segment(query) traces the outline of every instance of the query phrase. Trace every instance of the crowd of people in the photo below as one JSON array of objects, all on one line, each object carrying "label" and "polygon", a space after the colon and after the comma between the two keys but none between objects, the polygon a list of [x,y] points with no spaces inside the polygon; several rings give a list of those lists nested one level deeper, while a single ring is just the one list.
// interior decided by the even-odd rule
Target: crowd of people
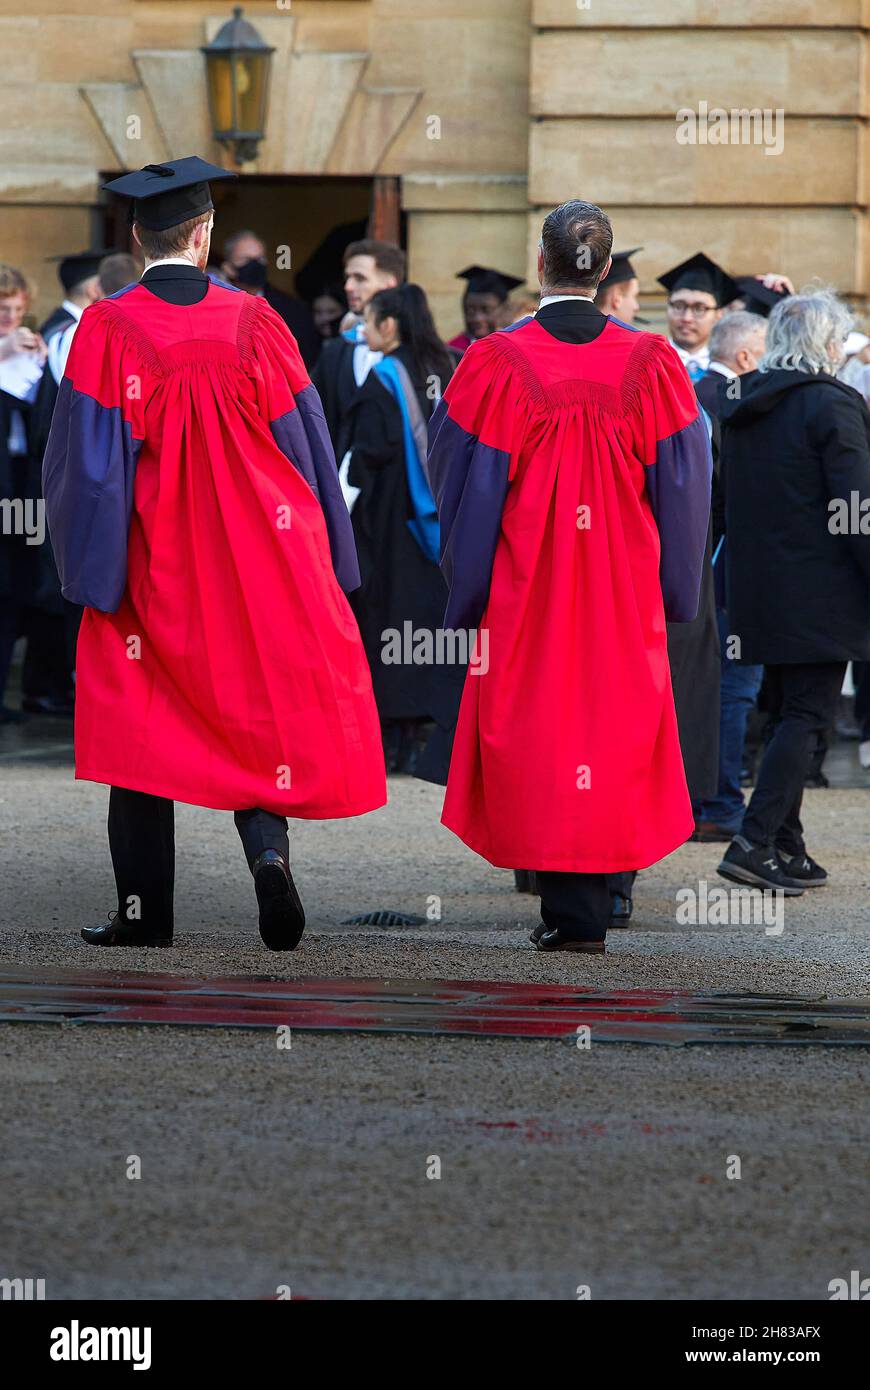
[{"label": "crowd of people", "polygon": [[[537,949],[601,951],[608,926],[625,926],[632,915],[635,874],[690,838],[726,845],[718,872],[733,882],[796,896],[828,878],[805,845],[799,810],[812,756],[832,726],[848,663],[853,663],[862,765],[870,766],[870,511],[870,340],[854,333],[849,309],[828,289],[796,290],[781,272],[736,278],[701,252],[664,274],[667,334],[641,328],[637,249],[613,253],[609,218],[591,203],[566,203],[544,222],[537,293],[513,276],[476,264],[461,272],[465,331],[446,344],[439,337],[424,289],[408,281],[402,248],[369,238],[346,245],[343,277],[302,302],[272,287],[265,243],[251,230],[230,236],[208,280],[212,209],[202,160],[170,164],[178,191],[131,174],[116,191],[135,197],[137,255],[87,253],[60,261],[63,302],[36,331],[23,326],[32,292],[20,271],[0,266],[0,495],[40,501],[43,464],[52,538],[0,535],[0,719],[73,712],[76,632],[87,608],[78,654],[105,664],[121,635],[155,628],[138,603],[134,562],[155,567],[159,553],[189,552],[188,587],[210,583],[219,564],[195,519],[169,521],[149,478],[147,403],[126,403],[106,362],[115,353],[154,390],[184,354],[169,307],[202,305],[225,286],[243,293],[215,301],[239,350],[277,450],[297,466],[321,508],[333,564],[369,668],[385,769],[448,784],[444,820],[466,843],[542,897]],[[322,767],[298,803],[240,772],[217,775],[222,756],[169,719],[146,763],[134,710],[154,707],[156,689],[131,662],[123,681],[88,674],[88,709],[77,729],[78,774],[111,784],[110,838],[119,894],[118,916],[86,938],[104,944],[171,940],[171,809],[173,798],[233,809],[256,885],[264,940],[281,948],[305,922],[289,872],[285,814],[353,815],[380,803],[379,775],[366,744],[372,719],[335,595],[306,596],[300,579],[283,618],[297,623],[305,603],[323,603],[330,616],[310,612],[311,642],[342,668],[291,692],[302,708],[322,711],[291,758],[281,737],[244,723],[256,699],[234,681],[202,599],[186,628],[202,664],[202,726],[227,725],[226,769],[248,748],[250,765],[338,759],[332,779]],[[187,472],[172,488],[191,489],[206,455],[229,511],[247,506],[231,475],[235,453],[228,360],[206,322],[194,333],[208,339],[173,410],[210,420],[207,452],[170,430]],[[395,659],[386,635],[472,631],[478,644],[460,660]],[[129,563],[106,534],[102,497],[82,519],[76,496],[116,472],[116,520],[131,525]],[[243,662],[262,658],[265,636],[241,609],[220,614]],[[759,705],[767,722],[749,805],[743,791],[747,720]],[[14,642],[27,637],[21,712],[2,704]],[[247,580],[235,551],[239,597],[270,590],[258,554]],[[142,880],[147,863],[148,931],[124,907]],[[128,725],[105,754],[105,724],[122,698]],[[163,675],[182,657],[168,624],[161,657]],[[284,673],[268,679],[273,712],[289,694]],[[107,600],[104,575],[122,572],[128,587]],[[216,776],[212,792],[196,787],[205,763]],[[206,395],[223,392],[218,425]],[[208,364],[213,378],[206,393],[195,371]],[[149,227],[149,211],[161,200],[161,226]],[[364,765],[347,772],[352,745]]]}]

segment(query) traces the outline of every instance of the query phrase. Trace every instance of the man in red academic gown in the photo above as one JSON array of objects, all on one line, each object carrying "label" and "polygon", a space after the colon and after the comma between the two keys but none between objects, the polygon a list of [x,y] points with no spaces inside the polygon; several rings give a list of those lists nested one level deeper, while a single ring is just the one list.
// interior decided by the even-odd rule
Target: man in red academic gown
[{"label": "man in red academic gown", "polygon": [[450,586],[446,628],[479,628],[478,653],[465,682],[442,820],[472,848],[499,867],[536,869],[543,923],[532,934],[538,948],[602,952],[611,909],[607,875],[652,865],[690,838],[694,825],[680,750],[669,671],[665,620],[689,622],[696,616],[710,509],[711,456],[708,430],[685,369],[664,337],[636,331],[602,314],[593,302],[599,280],[609,269],[612,231],[608,217],[594,205],[574,201],[559,208],[545,221],[539,257],[542,303],[537,315],[485,338],[468,349],[430,423],[429,473],[440,514],[443,567]]},{"label": "man in red academic gown", "polygon": [[110,784],[109,835],[119,906],[109,925],[83,930],[84,940],[99,945],[168,945],[173,934],[174,800],[233,811],[254,880],[262,938],[271,949],[291,949],[303,934],[304,912],[290,872],[286,817],[331,818],[361,814],[385,803],[384,764],[368,663],[345,593],[360,583],[353,537],[319,400],[288,329],[270,305],[205,274],[214,211],[208,181],[228,174],[194,156],[123,176],[107,186],[134,199],[133,231],[147,261],[143,279],[84,311],[60,387],[44,468],[44,489],[53,546],[66,597],[86,606],[77,649],[76,777]]}]

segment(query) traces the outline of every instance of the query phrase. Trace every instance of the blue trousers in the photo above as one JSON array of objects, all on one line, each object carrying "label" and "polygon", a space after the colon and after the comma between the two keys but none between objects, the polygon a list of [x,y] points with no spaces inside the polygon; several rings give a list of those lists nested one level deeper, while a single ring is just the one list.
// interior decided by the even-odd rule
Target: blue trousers
[{"label": "blue trousers", "polygon": [[695,807],[696,819],[714,822],[738,833],[744,813],[744,798],[740,785],[743,751],[748,715],[755,703],[763,676],[763,665],[739,665],[727,656],[728,624],[726,610],[719,608],[717,613],[721,650],[721,685],[719,775],[717,795]]}]

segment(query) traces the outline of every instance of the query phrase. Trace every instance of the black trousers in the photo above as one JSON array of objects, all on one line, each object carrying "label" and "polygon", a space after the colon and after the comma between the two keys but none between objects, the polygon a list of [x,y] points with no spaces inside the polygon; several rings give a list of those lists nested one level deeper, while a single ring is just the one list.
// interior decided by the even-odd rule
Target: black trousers
[{"label": "black trousers", "polygon": [[610,894],[617,894],[628,898],[632,897],[637,870],[612,873],[607,875]]},{"label": "black trousers", "polygon": [[[135,921],[156,932],[172,934],[175,866],[174,806],[172,800],[112,786],[110,791],[108,821],[109,843],[118,894],[119,920]],[[249,868],[264,849],[276,849],[289,859],[289,847],[286,818],[260,809],[250,809],[233,813]]]},{"label": "black trousers", "polygon": [[10,598],[0,600],[0,708],[4,703],[4,698],[15,645],[19,631],[20,608],[15,600]]},{"label": "black trousers", "polygon": [[548,929],[558,929],[567,939],[601,941],[605,939],[611,915],[611,889],[608,875],[536,870],[537,887],[541,900],[541,918]]},{"label": "black trousers", "polygon": [[856,721],[860,725],[862,741],[870,740],[870,661],[853,663],[853,679],[855,686],[855,703],[854,708]]},{"label": "black trousers", "polygon": [[806,853],[800,814],[804,784],[811,750],[832,719],[845,674],[846,662],[774,665],[765,667],[768,712],[774,727],[757,772],[755,788],[744,815],[740,833],[754,846],[774,846],[787,856]]}]

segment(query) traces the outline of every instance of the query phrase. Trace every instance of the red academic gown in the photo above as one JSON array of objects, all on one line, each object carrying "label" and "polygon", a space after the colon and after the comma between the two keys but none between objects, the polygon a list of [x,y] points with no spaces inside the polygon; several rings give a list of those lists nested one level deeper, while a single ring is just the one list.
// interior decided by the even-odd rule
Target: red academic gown
[{"label": "red academic gown", "polygon": [[595,873],[643,868],[669,854],[692,834],[694,825],[681,754],[670,679],[665,621],[695,618],[709,514],[711,461],[708,432],[684,367],[666,340],[601,317],[599,336],[587,343],[561,342],[532,317],[475,343],[465,354],[430,424],[429,474],[440,513],[443,565],[451,589],[446,628],[480,627],[479,674],[471,669],[465,683],[447,786],[442,822],[495,866]]},{"label": "red academic gown", "polygon": [[381,740],[368,663],[344,592],[359,583],[353,538],[320,405],[290,331],[266,302],[212,280],[202,301],[185,307],[165,302],[138,284],[86,310],[77,330],[58,401],[43,473],[49,525],[66,596],[87,605],[77,646],[76,776],[216,809],[260,808],[295,818],[334,818],[367,812],[386,801]]}]

